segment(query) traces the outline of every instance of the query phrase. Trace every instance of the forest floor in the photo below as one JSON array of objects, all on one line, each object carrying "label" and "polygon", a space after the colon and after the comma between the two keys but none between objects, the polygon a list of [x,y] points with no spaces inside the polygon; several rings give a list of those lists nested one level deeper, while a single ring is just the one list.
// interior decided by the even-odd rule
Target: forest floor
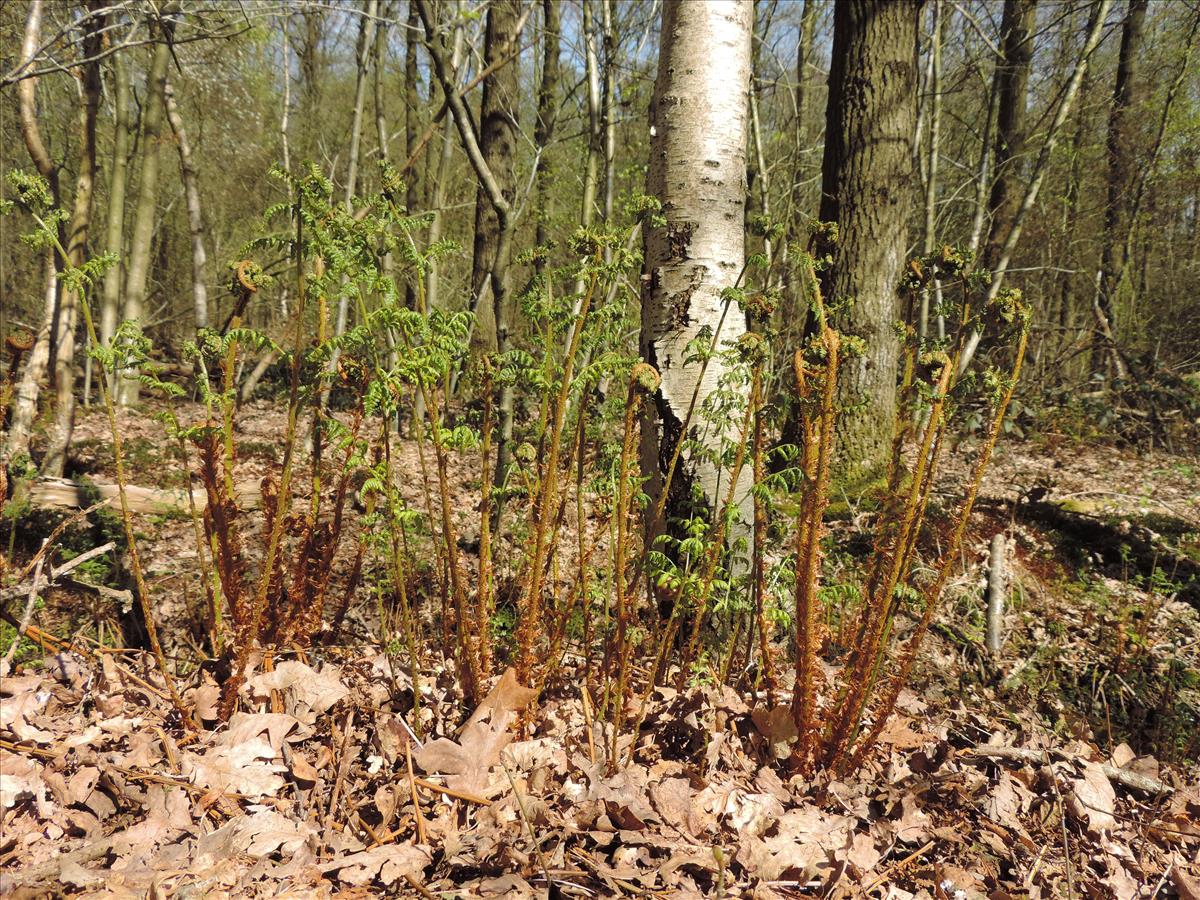
[{"label": "forest floor", "polygon": [[[706,897],[1139,898],[1200,896],[1200,599],[1164,559],[1200,561],[1200,459],[1041,436],[1002,441],[963,549],[963,567],[946,592],[913,679],[876,751],[853,777],[792,777],[780,762],[788,753],[744,694],[713,684],[654,691],[629,764],[609,773],[603,761],[603,738],[571,670],[535,698],[506,674],[476,710],[466,708],[451,668],[427,653],[419,722],[411,721],[410,682],[380,645],[373,600],[364,591],[335,646],[259,659],[228,725],[216,723],[217,685],[200,659],[194,626],[203,595],[191,521],[175,512],[137,517],[150,593],[185,706],[202,726],[197,734],[183,728],[149,654],[136,647],[136,616],[129,602],[73,587],[52,587],[32,622],[66,644],[20,645],[15,670],[0,686],[0,893],[7,896],[180,897]],[[149,410],[122,417],[131,484],[177,489],[184,478]],[[282,428],[278,409],[258,403],[241,414],[238,482],[254,483],[279,459]],[[1000,530],[1010,535],[1010,589],[1001,654],[985,651],[983,592],[991,537]],[[91,409],[79,423],[74,471],[97,481],[113,480],[105,418]],[[61,512],[0,528],[17,568],[27,562]],[[478,493],[476,463],[463,459],[454,470],[463,546],[470,546]],[[870,512],[851,507],[831,527],[836,545],[852,548],[870,528]],[[969,459],[965,449],[945,466],[946,505]],[[1120,541],[1148,534],[1165,555],[1147,559]],[[106,519],[75,541],[102,543],[115,525]],[[417,448],[406,442],[397,451],[418,472]],[[1070,533],[1077,520],[1104,526],[1101,532]],[[1075,519],[1045,519],[1049,501]],[[12,625],[1,625],[0,653],[12,640]],[[419,503],[419,475],[405,489]]]}]

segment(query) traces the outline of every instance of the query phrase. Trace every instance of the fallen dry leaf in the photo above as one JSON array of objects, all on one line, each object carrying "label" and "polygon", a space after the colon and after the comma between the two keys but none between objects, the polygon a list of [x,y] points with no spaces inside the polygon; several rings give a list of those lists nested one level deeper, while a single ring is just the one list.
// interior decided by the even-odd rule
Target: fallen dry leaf
[{"label": "fallen dry leaf", "polygon": [[1088,760],[1084,765],[1082,776],[1073,782],[1069,802],[1069,807],[1073,815],[1079,820],[1085,823],[1090,831],[1097,834],[1112,828],[1115,823],[1114,811],[1116,799],[1116,795],[1110,781],[1099,764]]}]

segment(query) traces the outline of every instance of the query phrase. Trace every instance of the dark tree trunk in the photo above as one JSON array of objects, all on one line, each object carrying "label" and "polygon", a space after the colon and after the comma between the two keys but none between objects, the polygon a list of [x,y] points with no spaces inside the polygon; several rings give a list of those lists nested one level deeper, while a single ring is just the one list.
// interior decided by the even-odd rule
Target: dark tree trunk
[{"label": "dark tree trunk", "polygon": [[1112,105],[1110,109],[1107,143],[1107,198],[1101,256],[1101,268],[1097,286],[1092,364],[1094,372],[1103,368],[1106,357],[1112,361],[1116,373],[1123,376],[1125,371],[1112,335],[1114,301],[1126,270],[1136,181],[1138,129],[1133,109],[1137,87],[1137,65],[1142,43],[1142,35],[1148,0],[1131,0],[1123,26]]},{"label": "dark tree trunk", "polygon": [[895,414],[898,350],[893,326],[897,316],[897,289],[907,244],[907,225],[914,192],[912,140],[916,117],[916,74],[912,51],[919,20],[920,3],[888,0],[843,0],[834,6],[834,37],[822,177],[821,221],[837,223],[839,239],[832,249],[834,263],[821,275],[821,288],[827,305],[842,308],[835,321],[839,330],[859,336],[865,343],[865,354],[844,364],[839,391],[847,410],[840,420],[838,466],[842,477],[854,477],[879,468],[889,452]]},{"label": "dark tree trunk", "polygon": [[983,259],[984,268],[993,269],[1000,259],[1004,245],[1016,219],[1024,191],[1020,170],[1025,151],[1027,94],[1033,47],[1031,37],[1036,19],[1036,0],[1005,0],[1001,30],[1003,38],[1003,57],[996,69],[995,76],[998,88],[998,106],[994,158],[994,178],[988,205],[991,221]]},{"label": "dark tree trunk", "polygon": [[[505,199],[512,205],[515,195],[515,162],[519,100],[518,65],[502,65],[484,80],[479,125],[479,145],[483,157]],[[500,243],[500,228],[497,213],[485,190],[481,186],[477,192],[471,279],[472,298],[476,316],[473,344],[481,350],[504,350],[507,342],[508,311],[497,309],[490,281]],[[486,69],[511,54],[521,13],[520,0],[496,0],[488,7],[483,65]]]}]

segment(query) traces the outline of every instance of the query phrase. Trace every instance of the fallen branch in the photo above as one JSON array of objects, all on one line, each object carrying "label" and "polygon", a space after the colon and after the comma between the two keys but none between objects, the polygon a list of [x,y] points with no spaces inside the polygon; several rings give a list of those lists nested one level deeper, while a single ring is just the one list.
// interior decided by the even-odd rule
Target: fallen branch
[{"label": "fallen branch", "polygon": [[[1048,762],[1051,758],[1072,763],[1086,762],[1083,758],[1060,750],[1043,750],[995,745],[981,745],[961,752],[969,756],[978,757],[986,757],[1025,764],[1035,764]],[[1174,788],[1157,779],[1107,764],[1101,764],[1100,768],[1109,780],[1130,789],[1156,795],[1164,795],[1174,793]]]},{"label": "fallen branch", "polygon": [[[12,598],[41,591],[66,577],[71,572],[89,560],[112,550],[116,546],[112,541],[83,553],[57,567],[52,567],[48,576],[43,576],[44,556],[40,556],[35,567],[32,580],[18,583],[0,590],[0,603],[6,602]],[[23,619],[22,632],[28,627],[28,621]]]}]

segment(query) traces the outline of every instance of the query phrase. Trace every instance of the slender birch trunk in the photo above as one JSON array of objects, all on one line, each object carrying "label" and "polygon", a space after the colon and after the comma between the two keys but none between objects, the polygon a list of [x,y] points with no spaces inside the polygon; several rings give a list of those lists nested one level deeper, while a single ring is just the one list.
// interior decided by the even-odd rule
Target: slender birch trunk
[{"label": "slender birch trunk", "polygon": [[[678,442],[700,423],[687,420],[694,395],[698,406],[717,387],[726,369],[716,358],[703,370],[699,362],[686,362],[686,348],[705,328],[714,331],[719,349],[742,336],[746,325],[738,309],[727,310],[721,291],[737,283],[745,258],[744,220],[748,102],[754,10],[751,0],[699,4],[669,0],[663,6],[659,64],[651,113],[652,144],[646,192],[663,202],[663,225],[643,225],[647,277],[642,296],[641,354],[660,371],[662,383],[645,409],[641,454],[652,509],[664,490],[666,472]],[[692,483],[701,490],[710,508],[718,508],[722,471],[709,461],[683,457],[669,488],[668,511],[678,512],[689,502]],[[707,428],[700,438],[714,448],[728,435]],[[650,534],[661,533],[663,522],[648,522]]]},{"label": "slender birch trunk", "polygon": [[[615,73],[617,49],[612,14],[612,0],[601,0],[603,46],[604,52],[601,118],[604,141],[604,170],[603,213],[605,224],[611,223],[614,209],[616,133],[615,120],[616,84]],[[606,252],[606,259],[611,258],[611,247]]]},{"label": "slender birch trunk", "polygon": [[[594,221],[600,165],[604,150],[604,141],[602,115],[602,93],[598,45],[599,39],[595,23],[594,6],[597,0],[583,0],[583,34],[585,50],[585,74],[587,85],[587,150],[582,191],[580,223],[585,228],[590,227]],[[577,294],[582,288],[577,285]]]}]

